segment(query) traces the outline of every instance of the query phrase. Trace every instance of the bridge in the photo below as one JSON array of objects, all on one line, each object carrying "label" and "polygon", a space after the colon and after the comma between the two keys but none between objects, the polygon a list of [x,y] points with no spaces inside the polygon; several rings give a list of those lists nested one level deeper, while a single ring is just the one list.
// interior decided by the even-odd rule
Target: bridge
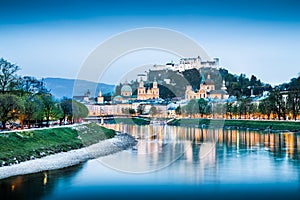
[{"label": "bridge", "polygon": [[171,118],[173,119],[158,120],[155,118],[152,119],[146,116],[140,116],[122,115],[98,115],[96,116],[88,116],[88,117],[83,119],[84,122],[93,122],[103,124],[104,124],[106,120],[106,122],[119,118],[138,118],[151,121],[150,122],[150,123],[155,124],[166,124],[171,121],[175,119]]},{"label": "bridge", "polygon": [[99,115],[97,116],[89,116],[83,119],[84,122],[94,122],[102,124],[104,124],[104,120],[112,120],[116,118],[128,118],[131,116],[127,115]]}]

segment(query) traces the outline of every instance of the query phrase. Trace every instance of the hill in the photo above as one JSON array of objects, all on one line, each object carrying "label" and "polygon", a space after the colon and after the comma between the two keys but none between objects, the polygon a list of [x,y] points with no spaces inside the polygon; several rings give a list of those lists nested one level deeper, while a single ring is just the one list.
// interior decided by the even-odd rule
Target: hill
[{"label": "hill", "polygon": [[116,86],[102,83],[98,83],[82,80],[77,80],[78,89],[75,90],[77,91],[73,91],[75,80],[75,79],[54,78],[45,78],[44,81],[46,85],[46,88],[50,90],[53,95],[57,98],[62,98],[63,96],[71,98],[72,96],[76,96],[83,95],[89,90],[91,91],[91,95],[93,96],[99,92],[101,90],[103,94],[113,92],[115,87]]}]

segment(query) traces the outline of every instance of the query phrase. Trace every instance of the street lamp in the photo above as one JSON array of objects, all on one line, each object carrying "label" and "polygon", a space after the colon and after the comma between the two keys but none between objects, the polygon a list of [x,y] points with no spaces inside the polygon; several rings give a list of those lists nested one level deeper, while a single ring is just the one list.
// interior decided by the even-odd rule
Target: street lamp
[{"label": "street lamp", "polygon": [[286,110],[287,100],[288,94],[284,94],[282,95],[283,99],[283,100],[285,104],[285,112]]}]

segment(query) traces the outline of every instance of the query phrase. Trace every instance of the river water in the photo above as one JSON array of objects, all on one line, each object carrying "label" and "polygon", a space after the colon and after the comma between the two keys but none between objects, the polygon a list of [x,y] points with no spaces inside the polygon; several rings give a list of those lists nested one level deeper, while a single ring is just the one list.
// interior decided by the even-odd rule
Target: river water
[{"label": "river water", "polygon": [[232,130],[210,129],[156,125],[141,126],[116,124],[104,126],[119,131],[129,133],[138,140],[137,146],[122,152],[89,161],[82,164],[64,169],[13,177],[0,181],[0,199],[16,198],[21,199],[98,199],[104,198],[117,199],[131,198],[129,199],[177,198],[202,199],[206,198],[215,199],[300,199],[300,135],[293,133],[266,133],[258,131],[244,130]]}]

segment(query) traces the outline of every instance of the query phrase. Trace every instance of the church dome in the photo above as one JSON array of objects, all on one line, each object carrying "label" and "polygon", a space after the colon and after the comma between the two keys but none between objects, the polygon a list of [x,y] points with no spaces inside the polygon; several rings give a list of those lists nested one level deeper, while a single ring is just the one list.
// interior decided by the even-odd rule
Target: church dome
[{"label": "church dome", "polygon": [[112,99],[115,101],[119,101],[123,100],[123,97],[119,95],[116,96]]},{"label": "church dome", "polygon": [[132,93],[132,88],[128,85],[126,84],[122,86],[121,90],[122,94],[123,92],[127,92]]}]

